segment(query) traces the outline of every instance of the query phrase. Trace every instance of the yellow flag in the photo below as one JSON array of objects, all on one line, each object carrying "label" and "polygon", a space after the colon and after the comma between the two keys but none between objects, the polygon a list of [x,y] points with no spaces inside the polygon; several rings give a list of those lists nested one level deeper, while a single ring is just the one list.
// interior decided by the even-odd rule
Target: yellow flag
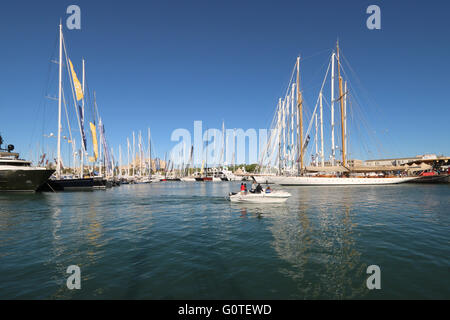
[{"label": "yellow flag", "polygon": [[90,122],[90,127],[92,135],[93,145],[95,160],[96,161],[98,157],[98,145],[97,141],[96,128],[94,124]]},{"label": "yellow flag", "polygon": [[84,96],[83,93],[82,87],[80,83],[74,70],[73,65],[70,59],[69,58],[69,62],[71,70],[72,76],[76,94],[77,101],[81,100],[83,97]]}]

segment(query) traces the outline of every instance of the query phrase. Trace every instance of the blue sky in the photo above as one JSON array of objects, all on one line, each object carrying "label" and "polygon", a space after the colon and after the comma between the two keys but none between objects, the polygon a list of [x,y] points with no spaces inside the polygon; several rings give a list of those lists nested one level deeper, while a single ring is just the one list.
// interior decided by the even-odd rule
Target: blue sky
[{"label": "blue sky", "polygon": [[[15,145],[25,158],[48,131],[56,132],[56,102],[45,100],[44,95],[56,95],[56,66],[48,61],[56,54],[57,26],[61,17],[65,23],[67,6],[75,3],[81,7],[81,30],[64,30],[70,56],[81,79],[81,58],[86,58],[88,86],[95,92],[110,144],[116,151],[120,143],[125,149],[127,136],[131,138],[131,132],[151,128],[154,149],[161,158],[174,144],[169,138],[175,128],[193,129],[193,120],[202,120],[205,127],[220,128],[223,119],[227,128],[267,128],[272,119],[277,101],[284,91],[297,55],[305,57],[302,80],[308,105],[313,107],[324,72],[323,67],[338,37],[345,56],[358,76],[363,92],[357,94],[370,98],[362,99],[366,116],[382,145],[385,157],[412,156],[425,153],[450,154],[449,106],[448,91],[450,87],[450,50],[448,14],[450,3],[443,1],[142,1],[9,1],[2,5],[0,16],[1,61],[0,100],[2,123],[0,130],[7,142]],[[370,31],[366,27],[366,8],[372,4],[380,5],[382,15],[381,30]]]}]

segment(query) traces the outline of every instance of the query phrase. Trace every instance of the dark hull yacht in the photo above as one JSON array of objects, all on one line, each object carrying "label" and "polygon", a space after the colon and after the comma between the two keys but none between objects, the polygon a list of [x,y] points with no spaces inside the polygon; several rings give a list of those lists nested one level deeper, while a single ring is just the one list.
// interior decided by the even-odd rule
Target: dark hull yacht
[{"label": "dark hull yacht", "polygon": [[43,185],[37,190],[43,192],[66,191],[92,191],[94,188],[94,178],[85,178],[81,179],[50,179]]},{"label": "dark hull yacht", "polygon": [[8,149],[1,149],[1,145],[3,142],[0,136],[0,192],[10,191],[25,192],[34,192],[48,181],[49,177],[56,171],[40,167],[36,167],[32,166],[30,161],[19,159],[19,154],[11,152],[14,150],[14,146],[8,145]]}]

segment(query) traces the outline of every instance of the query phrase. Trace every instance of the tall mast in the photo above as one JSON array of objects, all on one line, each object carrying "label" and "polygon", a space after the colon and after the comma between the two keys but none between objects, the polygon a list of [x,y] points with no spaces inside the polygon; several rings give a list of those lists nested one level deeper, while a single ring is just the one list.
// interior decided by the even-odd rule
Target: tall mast
[{"label": "tall mast", "polygon": [[347,81],[345,81],[344,84],[344,129],[345,141],[346,145],[345,146],[346,152],[346,156],[347,158],[349,153],[348,149],[348,145],[347,128],[347,99],[348,95],[347,90]]},{"label": "tall mast", "polygon": [[294,113],[295,107],[295,84],[292,84],[291,97],[291,126],[290,131],[291,129],[290,146],[290,153],[289,158],[291,163],[291,167],[290,169],[292,173],[295,168],[294,163],[295,163],[293,157],[294,159],[294,125],[295,111]]},{"label": "tall mast", "polygon": [[234,128],[233,131],[233,151],[232,160],[233,170],[235,170],[235,165],[236,165],[235,161],[236,151],[236,128]]},{"label": "tall mast", "polygon": [[148,171],[149,169],[149,176],[151,176],[152,161],[151,160],[151,132],[149,127],[148,130],[148,155],[149,167]]},{"label": "tall mast", "polygon": [[298,102],[299,122],[300,138],[298,142],[298,148],[300,155],[300,160],[298,170],[298,174],[302,173],[303,169],[303,116],[303,105],[301,93],[299,87],[300,89],[299,76],[299,71],[300,57],[298,57],[297,60],[297,77],[296,82]]},{"label": "tall mast", "polygon": [[127,138],[127,177],[131,176],[130,175],[130,144],[128,136]]},{"label": "tall mast", "polygon": [[140,166],[140,177],[142,177],[142,159],[143,155],[142,146],[142,133],[143,132],[139,131],[139,150]]},{"label": "tall mast", "polygon": [[111,168],[108,173],[108,176],[110,173],[113,178],[115,175],[115,166],[114,151],[112,146],[111,149]]},{"label": "tall mast", "polygon": [[122,177],[122,156],[121,145],[119,145],[119,177]]},{"label": "tall mast", "polygon": [[335,58],[335,54],[333,51],[332,58],[331,79],[331,132],[332,156],[331,163],[333,167],[335,164],[335,146],[334,127],[335,126],[334,119],[334,95],[335,69],[334,64]]},{"label": "tall mast", "polygon": [[[100,139],[99,144],[97,141],[98,157],[98,158],[96,162],[94,163],[93,168],[95,171],[95,164],[98,160],[98,167],[99,171],[97,175],[102,176],[102,158],[101,160],[102,149],[101,130],[99,132],[98,138]],[[100,129],[100,125],[101,122],[99,117],[97,108],[96,99],[96,93],[94,89],[93,95],[94,93],[94,124],[96,123],[95,120],[96,119],[95,114],[98,114],[97,115],[97,120],[99,120],[99,123],[98,128]],[[98,113],[95,113],[96,110],[97,112]]]},{"label": "tall mast", "polygon": [[[104,175],[102,173],[103,167],[105,167],[105,177],[106,175],[106,164],[105,162],[105,166],[103,166],[103,145],[103,141],[102,134],[103,136],[102,129],[102,124],[101,117],[99,120],[100,136],[99,156],[99,175],[102,176]],[[95,96],[94,94],[94,98],[95,100]]]},{"label": "tall mast", "polygon": [[76,170],[76,142],[74,137],[73,139],[72,144],[73,150],[72,148],[73,154],[73,174],[75,174]]},{"label": "tall mast", "polygon": [[224,122],[223,120],[222,127],[222,148],[221,165],[221,166],[223,170],[225,159],[225,127]]},{"label": "tall mast", "polygon": [[282,131],[281,124],[281,116],[282,112],[281,105],[281,98],[279,98],[278,107],[278,121],[277,126],[279,131],[278,134],[278,149],[279,175],[283,174],[282,173],[282,164],[281,160],[282,156],[281,151]]},{"label": "tall mast", "polygon": [[322,90],[320,93],[320,121],[321,139],[321,166],[324,167],[324,148],[323,129],[323,99]]},{"label": "tall mast", "polygon": [[315,165],[318,166],[318,116],[316,112],[315,117]]},{"label": "tall mast", "polygon": [[208,152],[209,142],[208,144],[209,140],[209,134],[208,129],[206,129],[207,137],[206,146],[205,150],[206,148],[206,161],[205,165],[206,169],[206,178],[208,175]]},{"label": "tall mast", "polygon": [[283,169],[286,169],[286,117],[286,111],[287,99],[286,96],[282,103],[282,120],[281,125],[282,123],[283,141],[282,143],[283,147],[283,157],[282,155],[283,163]]},{"label": "tall mast", "polygon": [[183,140],[183,150],[182,161],[181,165],[180,172],[179,171],[180,176],[184,177],[186,176],[185,171],[189,164],[187,164],[185,163],[186,159],[186,144]]},{"label": "tall mast", "polygon": [[[81,136],[81,141],[80,170],[80,178],[83,179],[84,175],[84,150],[85,146],[84,143],[83,136]],[[85,61],[86,60],[82,59],[82,89],[83,93],[82,104],[82,115],[79,115],[84,118],[84,107],[85,83]]]},{"label": "tall mast", "polygon": [[340,72],[340,63],[339,48],[339,44],[337,41],[337,53],[338,71],[339,87],[339,91],[340,97],[339,97],[341,109],[341,124],[342,144],[342,164],[345,168],[346,164],[346,145],[345,138],[344,115],[344,101],[343,96],[344,98],[342,79]]},{"label": "tall mast", "polygon": [[132,168],[133,178],[135,175],[135,154],[136,156],[135,149],[135,134],[133,130],[133,146],[132,153],[133,151],[132,162]]},{"label": "tall mast", "polygon": [[60,39],[59,46],[59,82],[58,105],[58,126],[57,149],[57,178],[60,179],[61,173],[61,133],[62,129],[61,120],[62,86],[62,24],[60,20],[59,29],[59,35]]},{"label": "tall mast", "polygon": [[190,175],[194,167],[193,158],[194,147],[192,144],[191,148],[190,159],[190,164],[191,166],[188,173]]}]

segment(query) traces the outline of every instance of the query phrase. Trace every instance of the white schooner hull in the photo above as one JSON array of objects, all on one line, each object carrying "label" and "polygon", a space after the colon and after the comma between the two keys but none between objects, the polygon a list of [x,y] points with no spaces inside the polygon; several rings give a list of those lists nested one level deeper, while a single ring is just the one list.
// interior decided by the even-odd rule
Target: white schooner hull
[{"label": "white schooner hull", "polygon": [[304,176],[300,177],[274,177],[273,181],[277,184],[285,186],[312,186],[347,185],[379,185],[398,184],[407,182],[413,180],[417,179],[417,177],[388,177],[384,178],[382,177],[378,178],[374,177],[318,177],[307,177]]},{"label": "white schooner hull", "polygon": [[274,176],[276,175],[261,175],[259,176],[252,176],[255,180],[257,183],[262,184],[273,184],[277,183],[273,180],[278,177]]}]

